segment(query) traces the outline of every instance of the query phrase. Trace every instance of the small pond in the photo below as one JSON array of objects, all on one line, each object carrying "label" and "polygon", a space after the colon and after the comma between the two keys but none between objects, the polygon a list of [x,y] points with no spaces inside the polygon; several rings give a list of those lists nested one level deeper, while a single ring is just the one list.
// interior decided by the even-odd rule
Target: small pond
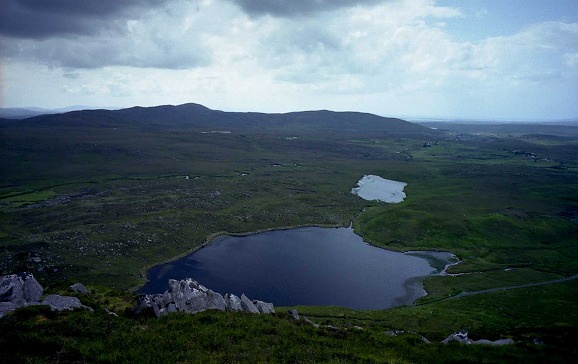
[{"label": "small pond", "polygon": [[436,253],[420,252],[416,254],[395,252],[374,247],[366,243],[349,228],[308,228],[272,231],[242,237],[226,236],[218,238],[208,245],[187,256],[172,262],[149,269],[149,283],[141,289],[140,293],[163,293],[168,287],[168,280],[190,278],[217,292],[240,295],[244,293],[249,297],[273,303],[277,306],[312,305],[332,305],[360,309],[381,309],[410,304],[425,294],[421,281],[424,276],[440,272],[453,256],[449,253]]},{"label": "small pond", "polygon": [[406,198],[406,194],[403,192],[408,183],[386,179],[375,175],[366,175],[357,182],[357,187],[353,188],[351,192],[366,200],[375,200],[390,203],[400,203]]}]

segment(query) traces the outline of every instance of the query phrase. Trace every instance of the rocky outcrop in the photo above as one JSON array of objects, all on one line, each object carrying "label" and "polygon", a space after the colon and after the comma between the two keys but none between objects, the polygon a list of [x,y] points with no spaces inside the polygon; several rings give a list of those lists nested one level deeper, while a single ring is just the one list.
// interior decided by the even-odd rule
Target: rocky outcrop
[{"label": "rocky outcrop", "polygon": [[0,302],[7,302],[11,303],[17,307],[21,307],[38,302],[43,292],[43,288],[36,280],[32,274],[28,273],[23,273],[19,274],[13,274],[0,277]]},{"label": "rocky outcrop", "polygon": [[476,341],[469,339],[467,330],[461,330],[450,335],[441,342],[447,344],[453,341],[465,344],[472,345],[493,345],[497,346],[504,345],[510,345],[515,343],[512,339],[501,339],[493,341],[484,339],[476,340]]},{"label": "rocky outcrop", "polygon": [[275,313],[273,304],[256,300],[252,301],[243,294],[240,298],[233,294],[225,294],[224,296],[205,287],[189,277],[188,279],[178,281],[173,279],[169,280],[169,289],[162,294],[149,294],[138,298],[136,310],[137,314],[152,310],[157,317],[163,316],[175,312],[183,312],[192,314],[208,310],[233,311],[241,311],[259,314],[266,314]]},{"label": "rocky outcrop", "polygon": [[40,303],[40,299],[43,293],[43,287],[37,281],[31,273],[22,273],[18,274],[13,274],[0,277],[0,318],[6,314],[22,307],[34,305],[48,305],[53,310],[61,311],[66,310],[71,310],[77,308],[90,308],[81,304],[78,298],[58,295],[49,295]]},{"label": "rocky outcrop", "polygon": [[30,273],[21,273],[19,274],[13,274],[0,277],[0,317],[21,307],[37,304],[43,292],[43,288]]}]

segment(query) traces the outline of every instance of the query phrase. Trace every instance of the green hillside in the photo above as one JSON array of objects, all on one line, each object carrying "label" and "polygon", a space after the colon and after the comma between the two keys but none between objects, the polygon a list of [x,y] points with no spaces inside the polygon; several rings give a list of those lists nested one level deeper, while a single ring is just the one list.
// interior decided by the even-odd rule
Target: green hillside
[{"label": "green hillside", "polygon": [[[400,120],[366,114],[314,111],[283,114],[233,113],[211,110],[193,103],[179,106],[83,111],[0,122],[0,275],[30,270],[49,291],[59,292],[78,280],[90,286],[94,294],[82,299],[96,311],[55,314],[31,307],[0,321],[0,346],[12,362],[89,361],[208,362],[567,362],[576,357],[578,317],[574,305],[578,298],[577,281],[555,282],[578,274],[578,144],[573,129],[556,128],[553,134],[538,126],[526,133],[524,127],[471,134],[455,130],[432,129]],[[230,313],[206,313],[192,317],[176,315],[165,319],[133,318],[126,309],[135,300],[130,291],[144,283],[146,268],[188,253],[222,232],[243,233],[266,229],[309,225],[346,226],[352,223],[357,233],[376,246],[397,250],[443,250],[455,253],[462,261],[448,271],[454,275],[432,277],[423,282],[428,294],[413,306],[383,311],[356,311],[333,307],[301,307],[297,310],[322,325],[333,325],[337,330],[291,322],[283,308],[273,317],[252,317]],[[406,182],[406,200],[398,205],[364,201],[350,191],[365,173]],[[474,347],[421,343],[418,334],[437,342],[459,329],[468,329],[473,338],[511,338],[519,343],[510,347]],[[383,332],[400,329],[414,333],[390,338]],[[501,290],[456,298],[458,294],[495,289]],[[533,345],[534,338],[547,345]],[[105,307],[120,317],[106,314]]]}]

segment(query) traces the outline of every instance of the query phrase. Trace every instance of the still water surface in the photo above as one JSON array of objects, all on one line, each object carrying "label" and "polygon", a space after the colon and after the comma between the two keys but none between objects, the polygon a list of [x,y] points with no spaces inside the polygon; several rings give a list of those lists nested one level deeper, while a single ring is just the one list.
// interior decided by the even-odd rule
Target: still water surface
[{"label": "still water surface", "polygon": [[381,309],[403,304],[411,304],[415,299],[424,294],[420,278],[435,272],[425,258],[386,250],[367,245],[351,228],[310,228],[271,231],[242,237],[227,236],[218,238],[207,246],[185,257],[169,263],[157,266],[149,270],[149,283],[141,289],[140,293],[161,293],[168,289],[168,279],[192,278],[216,292],[240,295],[244,293],[249,297],[273,303],[277,306],[310,305],[335,305],[358,309]]}]

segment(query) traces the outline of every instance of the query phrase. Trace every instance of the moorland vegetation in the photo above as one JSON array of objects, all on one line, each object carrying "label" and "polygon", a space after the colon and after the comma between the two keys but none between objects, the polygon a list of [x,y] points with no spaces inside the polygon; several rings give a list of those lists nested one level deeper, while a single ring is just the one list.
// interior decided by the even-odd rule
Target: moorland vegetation
[{"label": "moorland vegetation", "polygon": [[[245,361],[422,362],[442,362],[567,361],[577,356],[578,320],[578,280],[557,281],[578,274],[578,135],[576,127],[535,128],[526,134],[524,126],[484,127],[483,131],[438,129],[362,113],[307,112],[283,114],[227,113],[191,105],[73,112],[0,122],[0,275],[29,270],[50,290],[58,293],[77,280],[91,287],[91,295],[80,298],[96,312],[52,313],[43,308],[25,307],[1,321],[0,347],[10,360],[23,361]],[[429,278],[423,283],[428,294],[413,306],[381,311],[356,311],[338,307],[298,307],[299,313],[339,330],[292,323],[283,308],[270,317],[254,317],[232,313],[205,313],[194,316],[176,315],[161,319],[131,317],[129,308],[134,302],[133,290],[145,282],[146,268],[195,250],[220,233],[240,233],[295,226],[346,226],[350,224],[369,243],[392,250],[444,250],[456,254],[462,262],[450,268],[449,275]],[[407,182],[405,201],[396,205],[364,200],[350,192],[365,173]],[[412,334],[396,337],[383,336],[386,329],[418,333],[436,342],[465,327],[473,338],[512,338],[518,343],[512,348],[425,344]],[[459,294],[495,288],[507,289],[456,298]]]}]

